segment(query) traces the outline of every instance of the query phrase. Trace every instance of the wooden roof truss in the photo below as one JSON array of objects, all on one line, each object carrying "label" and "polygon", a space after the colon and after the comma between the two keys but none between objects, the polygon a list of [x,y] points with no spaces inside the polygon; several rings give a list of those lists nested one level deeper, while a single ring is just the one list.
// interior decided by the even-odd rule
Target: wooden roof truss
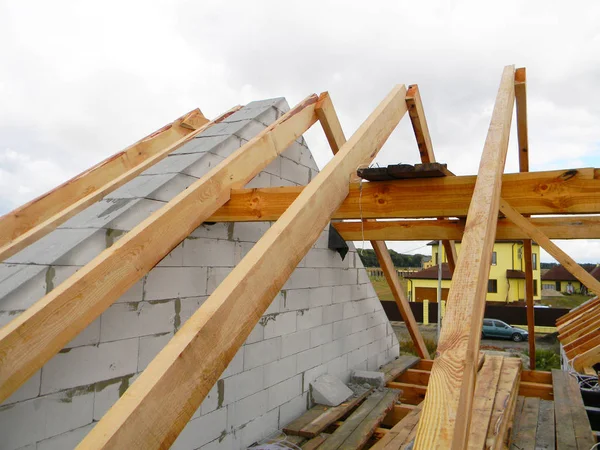
[{"label": "wooden roof truss", "polygon": [[[479,350],[491,253],[495,239],[522,239],[525,245],[528,327],[533,336],[534,319],[531,262],[531,239],[535,240],[595,293],[600,293],[600,284],[553,243],[550,238],[600,238],[600,219],[586,214],[600,214],[600,172],[593,168],[529,173],[525,69],[505,67],[477,175],[358,183],[357,168],[369,165],[404,115],[408,112],[423,164],[436,162],[418,86],[396,85],[347,142],[329,95],[311,95],[124,236],[120,240],[0,330],[0,401],[4,400],[152,268],[203,221],[277,221],[179,331],[81,443],[79,448],[163,448],[173,443],[297,265],[332,219],[363,219],[364,223],[335,221],[333,225],[346,240],[370,239],[421,359],[430,358],[392,264],[385,240],[443,239],[453,276],[443,327],[426,394],[413,430],[415,449],[446,448],[481,448],[485,430],[472,430],[473,411],[483,400],[476,394],[486,386],[476,383],[484,375],[499,385],[501,361],[481,367]],[[78,212],[130,180],[204,130],[236,111],[238,106],[209,122],[197,109],[45,195],[0,218],[0,260],[4,260],[57,227]],[[242,188],[318,120],[335,156],[307,186],[254,189]],[[600,311],[598,300],[591,301],[559,324],[568,355],[584,354],[576,368],[600,359],[598,321],[582,312]],[[503,175],[515,99],[516,103],[520,173]],[[516,402],[514,375],[506,378],[506,399]],[[529,218],[530,215],[581,214],[547,218]],[[454,240],[462,240],[462,252],[457,256]],[[531,338],[531,355],[536,352]]]}]

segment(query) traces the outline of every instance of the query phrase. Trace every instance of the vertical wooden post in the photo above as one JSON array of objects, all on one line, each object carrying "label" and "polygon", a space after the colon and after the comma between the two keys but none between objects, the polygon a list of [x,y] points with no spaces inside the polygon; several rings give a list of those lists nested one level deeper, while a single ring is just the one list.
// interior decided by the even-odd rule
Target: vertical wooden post
[{"label": "vertical wooden post", "polygon": [[[520,172],[528,172],[529,168],[528,149],[527,103],[526,92],[526,68],[520,68],[515,71],[515,91],[519,156],[519,164]],[[533,294],[533,286],[532,243],[531,239],[523,240],[523,256],[525,264],[525,297],[527,309],[527,321],[529,337],[530,369],[534,371],[536,367],[535,350],[535,315]]]}]

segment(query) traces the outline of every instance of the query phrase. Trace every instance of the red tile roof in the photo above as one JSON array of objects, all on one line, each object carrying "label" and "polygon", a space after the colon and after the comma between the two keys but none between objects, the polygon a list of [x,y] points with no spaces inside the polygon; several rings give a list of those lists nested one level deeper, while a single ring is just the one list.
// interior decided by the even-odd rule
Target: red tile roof
[{"label": "red tile roof", "polygon": [[[552,268],[542,275],[541,279],[545,281],[578,281],[563,265],[559,265]],[[596,279],[600,279],[600,269],[594,264],[580,264],[585,270],[593,275]]]},{"label": "red tile roof", "polygon": [[[413,273],[405,278],[412,279],[438,279],[438,265]],[[447,263],[442,263],[442,280],[451,280],[451,274]]]}]

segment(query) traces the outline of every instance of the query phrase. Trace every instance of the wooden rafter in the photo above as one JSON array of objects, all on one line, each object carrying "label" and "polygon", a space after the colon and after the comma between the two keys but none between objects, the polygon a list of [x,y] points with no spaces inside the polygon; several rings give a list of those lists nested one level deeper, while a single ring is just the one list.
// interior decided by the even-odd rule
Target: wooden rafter
[{"label": "wooden rafter", "polygon": [[[515,92],[519,157],[519,166],[520,172],[529,172],[529,159],[528,155],[529,151],[528,138],[527,111],[526,82],[526,68],[518,68],[515,72]],[[529,336],[530,369],[535,370],[536,361],[535,354],[535,315],[533,293],[533,287],[532,244],[531,238],[523,240],[523,258],[525,265],[525,297],[527,309],[527,321]]]},{"label": "wooden rafter", "polygon": [[504,215],[533,239],[546,251],[552,256],[574,276],[590,290],[600,296],[600,282],[578,264],[555,244],[541,231],[537,228],[526,218],[522,215],[505,200],[501,200],[500,209]]},{"label": "wooden rafter", "polygon": [[[436,162],[431,139],[422,103],[418,85],[410,85],[407,93],[406,100],[413,129],[417,142],[422,163],[432,163]],[[445,239],[442,243],[447,257],[450,273],[453,274],[455,269],[457,258],[458,258],[455,243],[454,241]],[[439,261],[440,264],[444,261]]]},{"label": "wooden rafter", "polygon": [[5,399],[151,269],[209,216],[227,201],[232,188],[240,188],[246,184],[317,121],[314,109],[318,96],[311,95],[247,143],[137,226],[112,246],[104,251],[76,273],[0,330],[0,402]]},{"label": "wooden rafter", "polygon": [[[475,186],[476,176],[449,176],[440,178],[416,179],[363,183],[362,190],[358,183],[350,185],[350,194],[334,214],[333,219],[421,218],[466,217]],[[512,205],[522,214],[540,215],[553,214],[600,214],[600,170],[590,168],[506,174],[502,176],[502,197]],[[303,190],[302,186],[238,190],[232,192],[230,201],[211,216],[209,220],[215,222],[250,221],[272,221],[277,219]]]},{"label": "wooden rafter", "polygon": [[53,230],[74,215],[111,192],[197,135],[213,124],[219,122],[240,108],[236,107],[210,122],[204,117],[199,109],[190,112],[120,152],[110,157],[45,194],[31,201],[0,218],[0,262],[8,258]]},{"label": "wooden rafter", "polygon": [[[430,356],[416,322],[404,290],[399,282],[398,277],[386,245],[384,240],[378,241],[372,240],[370,243],[374,250],[383,272],[399,310],[406,325],[417,352],[422,359],[430,359]],[[335,150],[341,148],[346,141],[345,136],[334,107],[328,95],[320,98],[316,108],[317,114],[325,132],[326,136],[334,154],[338,152]]]},{"label": "wooden rafter", "polygon": [[514,101],[514,66],[508,66],[504,69],[482,156],[475,189],[471,200],[460,253],[448,299],[448,306],[430,379],[429,389],[426,395],[414,449],[449,448],[457,450],[465,448],[468,441],[477,368],[481,330],[484,312],[486,290],[490,267],[490,259],[494,243],[501,191],[502,175],[507,151]]},{"label": "wooden rafter", "polygon": [[[364,239],[369,240],[403,241],[422,240],[461,240],[464,233],[465,220],[461,219],[448,219],[444,220],[409,220],[366,222],[334,222],[333,225],[343,238],[348,241],[356,241]],[[564,216],[562,217],[533,218],[529,221],[551,239],[600,239],[600,217],[572,216]],[[498,219],[496,240],[523,240],[528,238],[527,234],[507,219]]]},{"label": "wooden rafter", "polygon": [[77,448],[83,449],[114,448],[167,448],[176,438],[250,333],[296,266],[320,235],[333,213],[348,193],[348,180],[359,164],[373,159],[407,110],[404,101],[405,87],[401,85],[394,88],[320,173],[312,181],[285,213],[262,237],[205,302],[182,327],[136,381],[93,429]]}]

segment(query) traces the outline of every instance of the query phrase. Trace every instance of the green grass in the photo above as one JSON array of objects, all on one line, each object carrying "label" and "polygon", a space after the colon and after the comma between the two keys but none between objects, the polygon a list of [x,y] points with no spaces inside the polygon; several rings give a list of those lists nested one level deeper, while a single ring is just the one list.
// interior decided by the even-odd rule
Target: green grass
[{"label": "green grass", "polygon": [[571,309],[577,306],[593,297],[594,296],[587,296],[579,294],[573,294],[569,295],[565,295],[564,297],[546,297],[542,299],[541,304],[546,305],[553,307],[560,308],[567,308]]},{"label": "green grass", "polygon": [[[369,277],[372,284],[381,302],[382,301],[394,301],[394,297],[388,284],[384,277],[379,277],[375,278],[373,277]],[[406,280],[403,278],[399,278],[400,283],[406,293]]]},{"label": "green grass", "polygon": [[[400,349],[400,353],[407,353],[412,354],[416,356],[419,356],[416,349],[414,342],[410,339],[403,339],[399,341]],[[435,355],[437,348],[437,344],[434,339],[424,337],[423,339],[426,347],[430,355]]]}]

